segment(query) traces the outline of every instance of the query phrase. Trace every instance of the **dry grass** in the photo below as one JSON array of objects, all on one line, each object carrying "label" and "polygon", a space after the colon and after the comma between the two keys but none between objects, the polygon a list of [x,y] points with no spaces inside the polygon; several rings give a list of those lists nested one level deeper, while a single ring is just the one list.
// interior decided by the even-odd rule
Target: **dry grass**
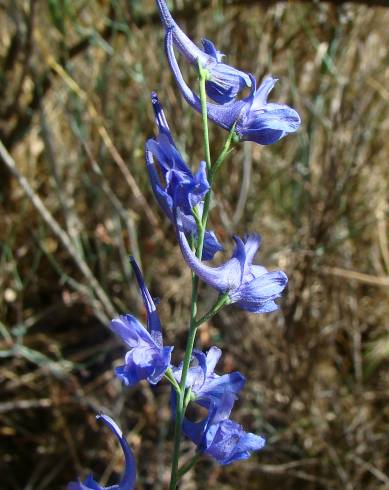
[{"label": "dry grass", "polygon": [[[114,311],[129,311],[143,316],[140,299],[129,272],[127,253],[140,257],[152,294],[161,298],[160,310],[168,345],[175,343],[178,356],[184,345],[190,281],[169,226],[156,207],[149,188],[143,160],[143,143],[154,131],[149,92],[158,90],[180,149],[194,166],[202,158],[200,121],[179,98],[164,58],[161,27],[152,23],[153,1],[53,2],[51,13],[43,2],[17,1],[0,6],[0,135],[36,204],[1,162],[0,225],[0,327],[1,383],[0,388],[1,488],[35,490],[64,488],[66,482],[90,469],[104,480],[115,479],[122,466],[115,440],[93,420],[95,412],[104,410],[116,417],[128,434],[138,462],[138,489],[162,490],[168,478],[171,437],[168,386],[122,390],[111,368],[120,361],[124,350],[104,326]],[[388,10],[363,6],[285,3],[262,8],[257,4],[223,8],[214,3],[213,8],[179,20],[196,41],[206,35],[228,54],[228,61],[261,77],[270,72],[281,78],[272,98],[297,107],[304,121],[302,130],[270,148],[242,145],[224,166],[211,220],[219,236],[228,246],[232,232],[259,231],[263,236],[261,262],[270,268],[283,267],[291,281],[280,312],[266,317],[249,316],[230,307],[202,330],[199,343],[204,349],[216,343],[225,350],[221,370],[239,369],[249,378],[234,417],[250,429],[268,436],[267,450],[242,463],[222,468],[205,459],[187,478],[181,488],[234,489],[388,489],[389,417],[388,403],[389,275],[388,221],[388,73]],[[216,149],[220,147],[226,134],[211,128]],[[178,9],[191,9],[196,3],[175,0]],[[78,42],[88,36],[88,48]]]}]

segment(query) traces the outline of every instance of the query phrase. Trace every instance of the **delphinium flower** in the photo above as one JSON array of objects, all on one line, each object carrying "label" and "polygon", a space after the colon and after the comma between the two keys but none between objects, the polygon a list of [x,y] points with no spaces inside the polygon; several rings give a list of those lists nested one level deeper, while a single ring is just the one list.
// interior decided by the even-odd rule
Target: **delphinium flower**
[{"label": "delphinium flower", "polygon": [[[189,169],[176,147],[173,139],[163,110],[156,93],[152,93],[151,97],[158,133],[157,138],[146,141],[145,150],[145,157],[151,185],[159,205],[170,221],[174,223],[174,211],[178,206],[183,212],[182,220],[185,233],[197,237],[197,227],[192,212],[195,207],[201,216],[204,195],[209,191],[209,185],[206,174],[206,162],[201,162],[198,170],[195,174]],[[212,259],[215,253],[223,249],[213,232],[206,231],[204,241],[204,247],[202,257],[204,261]],[[161,181],[160,174],[165,181]]]},{"label": "delphinium flower", "polygon": [[199,49],[188,37],[177,24],[171,15],[167,6],[165,0],[156,0],[163,26],[167,31],[171,31],[173,41],[176,47],[183,55],[188,62],[197,67],[198,61],[208,71],[208,78],[206,84],[207,95],[213,100],[219,104],[224,104],[233,101],[240,91],[247,87],[251,87],[252,81],[248,74],[222,62],[224,55],[218,51],[212,42],[206,39],[202,39],[203,49]]},{"label": "delphinium flower", "polygon": [[[257,89],[255,77],[249,74],[252,83],[250,93],[247,97],[221,105],[208,102],[207,107],[208,118],[221,127],[229,131],[233,128],[240,140],[252,141],[262,145],[273,144],[289,133],[296,131],[301,123],[298,113],[287,105],[267,102],[268,96],[278,79],[268,76]],[[165,47],[169,64],[180,91],[187,102],[197,111],[201,113],[202,109],[200,98],[193,92],[184,80],[175,56],[173,40],[174,33],[172,29],[166,32]]]},{"label": "delphinium flower", "polygon": [[104,422],[116,436],[123,450],[125,461],[125,470],[122,478],[119,484],[107,487],[104,487],[100,485],[94,480],[92,475],[89,475],[84,481],[72,482],[68,484],[68,490],[133,490],[135,486],[136,472],[136,466],[134,457],[132,452],[128,445],[127,441],[119,427],[117,425],[109,416],[101,414],[96,417]]},{"label": "delphinium flower", "polygon": [[129,258],[143,298],[147,316],[147,329],[133,316],[129,314],[123,315],[111,321],[110,327],[130,348],[125,357],[125,364],[116,368],[116,373],[126,386],[131,386],[137,383],[141,380],[146,379],[152,384],[158,383],[164,375],[170,364],[171,354],[173,347],[163,347],[162,330],[160,320],[153,300],[145,284],[139,268],[134,258]]},{"label": "delphinium flower", "polygon": [[190,248],[182,228],[179,210],[177,216],[177,234],[180,247],[184,258],[187,264],[197,276],[222,294],[228,294],[228,303],[234,303],[239,307],[253,313],[265,313],[275,311],[278,307],[274,300],[278,298],[287,284],[287,277],[283,271],[268,272],[265,267],[253,264],[254,257],[260,246],[260,237],[255,234],[249,234],[243,240],[235,235],[235,248],[231,258],[217,268],[205,264],[197,258]]},{"label": "delphinium flower", "polygon": [[[214,372],[216,366],[221,356],[221,351],[218,347],[212,346],[206,354],[198,350],[193,351],[192,363],[189,369],[186,381],[186,387],[191,389],[192,395],[196,402],[205,407],[209,407],[212,404],[218,404],[226,392],[230,393],[236,397],[243,387],[246,381],[245,377],[238,372],[234,372],[222,375],[219,375]],[[178,367],[173,369],[173,373],[178,382],[181,380],[182,370],[182,364]]]},{"label": "delphinium flower", "polygon": [[192,422],[185,418],[183,424],[183,430],[186,436],[196,444],[199,452],[207,454],[215,458],[218,463],[222,465],[230,464],[235,461],[246,459],[250,457],[252,452],[260,450],[263,448],[266,442],[263,437],[251,433],[245,432],[241,425],[229,419],[235,400],[234,394],[226,392],[216,404],[211,404],[207,417],[203,420],[199,422]]}]

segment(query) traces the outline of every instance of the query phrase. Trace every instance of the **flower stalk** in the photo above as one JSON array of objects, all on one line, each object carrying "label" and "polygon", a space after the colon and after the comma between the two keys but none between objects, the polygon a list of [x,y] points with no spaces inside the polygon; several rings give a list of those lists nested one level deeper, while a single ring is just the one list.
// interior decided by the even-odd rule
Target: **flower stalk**
[{"label": "flower stalk", "polygon": [[[197,314],[198,304],[199,277],[193,273],[192,276],[192,286],[191,309],[189,329],[186,348],[183,363],[183,367],[177,397],[176,415],[174,437],[174,445],[171,470],[171,477],[169,490],[174,490],[177,488],[178,480],[183,473],[178,470],[179,456],[182,433],[182,425],[186,409],[190,399],[186,385],[188,372],[191,361],[196,338],[197,330],[201,324],[213,317],[222,307],[228,303],[228,299],[226,295],[222,295],[212,309],[198,321],[196,320]],[[201,258],[203,252],[204,240],[212,196],[212,189],[214,173],[212,167],[210,148],[207,109],[207,104],[206,83],[208,76],[207,70],[203,68],[199,60],[198,68],[200,91],[200,96],[202,108],[202,121],[203,129],[204,149],[208,180],[210,188],[205,197],[203,211],[201,220],[196,219],[198,230],[197,236],[196,253],[197,258]],[[231,145],[233,131],[231,131],[222,152],[217,160],[215,168],[219,168],[221,164],[227,155]],[[192,466],[198,461],[196,459]]]}]

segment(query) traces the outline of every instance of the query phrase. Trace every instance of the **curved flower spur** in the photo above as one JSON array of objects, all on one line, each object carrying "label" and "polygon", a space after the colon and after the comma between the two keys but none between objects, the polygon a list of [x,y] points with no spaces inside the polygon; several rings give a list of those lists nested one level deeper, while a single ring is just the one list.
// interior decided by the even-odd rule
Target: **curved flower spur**
[{"label": "curved flower spur", "polygon": [[136,470],[136,463],[132,452],[122,432],[113,419],[106,415],[102,414],[95,417],[99,420],[102,420],[114,434],[118,440],[122,448],[125,460],[125,470],[122,478],[119,484],[107,487],[102,487],[94,480],[92,475],[89,475],[82,483],[80,480],[77,482],[70,482],[67,487],[67,490],[132,490],[135,488]]},{"label": "curved flower spur", "polygon": [[197,67],[199,61],[209,74],[206,84],[207,95],[218,104],[223,104],[231,102],[244,88],[252,86],[252,80],[248,74],[222,62],[224,55],[218,51],[212,42],[206,39],[202,39],[203,49],[199,49],[187,36],[176,23],[171,14],[166,4],[165,0],[156,0],[162,23],[166,31],[171,31],[174,44],[188,62]]},{"label": "curved flower spur", "polygon": [[[289,133],[294,132],[298,129],[301,123],[300,117],[296,111],[288,106],[283,104],[268,103],[267,98],[278,79],[268,76],[257,89],[255,78],[250,73],[249,76],[252,82],[250,94],[246,98],[221,105],[208,102],[207,107],[208,118],[219,126],[229,131],[233,129],[240,140],[247,141],[252,141],[262,145],[267,145],[275,143]],[[194,93],[186,83],[183,77],[174,52],[174,45],[173,38],[175,32],[171,29],[166,32],[165,41],[165,48],[168,61],[174,77],[182,95],[190,106],[201,114],[202,110],[200,98]]]},{"label": "curved flower spur", "polygon": [[116,373],[126,386],[133,386],[141,380],[145,379],[152,384],[158,383],[162,378],[167,370],[170,366],[171,354],[173,346],[163,347],[162,329],[159,317],[153,300],[145,284],[139,268],[134,258],[130,256],[130,261],[142,295],[147,315],[147,330],[134,316],[127,314],[111,320],[110,327],[130,348],[125,357],[125,364],[115,369]]}]

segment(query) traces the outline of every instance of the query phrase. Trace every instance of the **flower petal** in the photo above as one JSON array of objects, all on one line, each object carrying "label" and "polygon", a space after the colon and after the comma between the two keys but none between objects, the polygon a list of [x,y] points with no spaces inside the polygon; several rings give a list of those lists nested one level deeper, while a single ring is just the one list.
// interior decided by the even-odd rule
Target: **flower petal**
[{"label": "flower petal", "polygon": [[284,272],[280,271],[276,271],[272,272],[269,272],[258,277],[249,282],[242,284],[240,288],[234,291],[230,295],[231,302],[239,302],[240,306],[244,305],[250,308],[262,306],[269,301],[278,298],[287,285],[288,279]]},{"label": "flower petal", "polygon": [[208,376],[214,372],[216,366],[219,361],[222,354],[222,353],[221,349],[215,346],[212,346],[208,351],[206,355],[206,371]]},{"label": "flower petal", "polygon": [[127,315],[122,315],[116,318],[111,321],[109,326],[113,332],[120,336],[125,343],[131,348],[137,347],[140,343],[144,343],[153,345],[154,342],[150,335],[140,322],[133,316],[129,314],[125,314]]},{"label": "flower petal", "polygon": [[269,103],[258,109],[252,106],[238,123],[236,129],[237,133],[245,140],[253,141],[265,145],[274,143],[290,132],[294,132],[300,127],[301,121],[300,117],[296,111],[288,106],[280,104]]},{"label": "flower petal", "polygon": [[202,42],[204,52],[215,59],[217,62],[221,62],[223,57],[225,56],[224,54],[217,50],[213,42],[205,38],[203,38],[201,42]]},{"label": "flower petal", "polygon": [[237,399],[237,394],[241,391],[245,384],[246,378],[238,372],[234,372],[219,376],[208,377],[198,394],[198,403],[203,406],[208,407],[210,402],[217,403],[222,399],[225,393],[233,393]]},{"label": "flower petal", "polygon": [[251,109],[254,110],[259,110],[263,108],[267,103],[267,99],[269,94],[279,79],[269,76],[264,79],[261,84],[256,90]]}]

